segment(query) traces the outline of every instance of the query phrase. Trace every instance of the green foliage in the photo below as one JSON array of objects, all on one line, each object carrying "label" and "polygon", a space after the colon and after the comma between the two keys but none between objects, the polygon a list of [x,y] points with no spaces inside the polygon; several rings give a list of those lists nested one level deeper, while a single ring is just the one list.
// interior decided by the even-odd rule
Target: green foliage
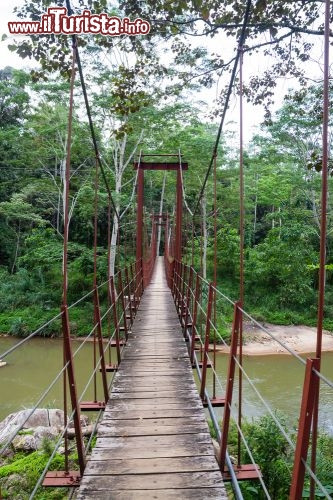
[{"label": "green foliage", "polygon": [[[256,462],[260,466],[264,481],[271,498],[277,500],[283,500],[289,497],[290,482],[294,455],[288,444],[282,435],[280,430],[273,419],[269,414],[264,416],[250,423],[246,422],[243,429],[245,434],[250,448]],[[318,438],[317,447],[317,459],[316,474],[329,493],[333,493],[333,475],[332,471],[333,461],[333,437],[320,431]],[[253,483],[241,484],[245,499],[266,498],[260,487],[255,491],[252,490]],[[276,414],[278,419],[283,428],[287,431],[290,427],[282,414]],[[306,476],[305,484],[302,498],[309,498],[309,477]],[[316,498],[321,498],[325,496],[316,487]],[[311,446],[307,456],[311,457]],[[245,452],[244,461],[249,460]]]},{"label": "green foliage", "polygon": [[[316,320],[316,299],[318,284],[318,214],[320,210],[320,174],[308,167],[308,153],[317,149],[315,139],[318,135],[318,106],[321,90],[312,88],[295,94],[290,93],[275,120],[253,142],[245,153],[245,308],[263,320],[283,324],[298,323],[313,324]],[[0,331],[23,336],[34,330],[45,320],[58,313],[62,290],[63,170],[66,155],[67,107],[68,83],[55,80],[29,88],[30,93],[37,90],[38,107],[27,110],[23,94],[17,104],[20,117],[0,128],[0,149],[7,145],[0,155],[1,204],[0,209]],[[94,107],[99,110],[100,121],[96,127],[107,166],[106,174],[115,192],[115,199],[121,210],[126,206],[133,192],[133,174],[130,167],[124,168],[122,187],[116,186],[116,169],[120,167],[120,150],[124,152],[123,165],[129,160],[135,147],[142,147],[145,152],[176,151],[180,148],[190,166],[190,171],[184,173],[187,202],[192,209],[206,171],[208,151],[212,149],[216,135],[216,126],[202,121],[198,110],[179,100],[176,105],[156,103],[157,93],[150,101],[141,92],[143,87],[132,70],[123,67],[112,73],[113,81],[103,82],[108,69],[96,80],[103,88],[94,94]],[[74,115],[73,129],[70,202],[72,207],[68,251],[68,303],[74,302],[90,290],[93,282],[93,213],[94,185],[90,143],[86,124]],[[239,173],[234,154],[223,142],[219,147],[217,165],[217,260],[218,286],[224,294],[235,300],[239,298]],[[107,275],[107,195],[102,183],[99,189],[98,226],[98,282],[104,281]],[[213,186],[209,178],[206,191],[207,227],[207,278],[213,280]],[[145,190],[147,211],[159,211],[162,177],[160,172],[146,173]],[[128,249],[135,236],[131,225],[135,212],[131,206],[122,222],[119,265],[125,265],[132,256]],[[325,328],[333,328],[332,237],[329,232],[327,248],[327,299]],[[89,304],[70,312],[72,333],[82,335],[90,331],[92,312]],[[25,92],[29,83],[27,75],[17,75],[12,72],[0,90],[5,104],[15,101],[14,86]],[[228,342],[233,311],[221,300],[217,309],[217,327],[221,336]],[[163,210],[173,213],[175,177],[168,173]],[[200,271],[202,254],[200,236],[202,219],[195,220],[194,266]],[[57,335],[61,327],[58,322],[45,329],[44,335]],[[115,124],[108,141],[103,140],[107,120]],[[192,254],[189,232],[185,237],[187,258]],[[332,227],[331,202],[329,197],[328,226]],[[104,288],[101,292],[101,303],[107,295]],[[10,95],[5,87],[8,82],[12,85]],[[126,126],[118,138],[115,132]],[[122,94],[129,98],[122,101]]]},{"label": "green foliage", "polygon": [[[54,441],[44,438],[42,445],[42,450],[30,453],[24,452],[18,452],[10,458],[5,460],[0,469],[0,483],[2,498],[10,499],[18,497],[24,500],[29,498],[32,491],[40,477],[54,449]],[[47,489],[40,487],[34,497],[38,500],[59,500],[68,498],[68,490],[61,488],[53,488]],[[49,466],[48,470],[63,470],[65,466],[65,459],[64,455],[56,453]],[[78,468],[77,461],[77,455],[74,453],[69,456],[70,465],[70,469],[74,470]]]},{"label": "green foliage", "polygon": [[[288,498],[290,485],[292,465],[291,458],[291,453],[288,445],[280,430],[270,415],[266,415],[252,423],[246,423],[244,430],[250,448],[256,462],[260,467],[264,481],[270,495],[273,500],[282,500]],[[246,498],[266,498],[261,490],[252,492],[248,485],[245,485]],[[286,431],[288,426],[282,415],[277,415],[282,426]],[[250,458],[245,456],[245,464]]]},{"label": "green foliage", "polygon": [[[38,307],[25,307],[9,313],[5,312],[0,313],[0,333],[8,333],[24,337],[36,330],[44,323],[48,321],[59,313],[59,308],[43,311]],[[60,320],[56,320],[40,331],[39,335],[47,337],[52,336],[57,336],[60,334],[61,330]]]},{"label": "green foliage", "polygon": [[22,319],[20,316],[13,321],[8,333],[15,336],[24,337],[28,335],[29,331],[27,325]]},{"label": "green foliage", "polygon": [[[316,458],[317,460],[316,471],[321,482],[331,495],[333,492],[333,437],[329,435],[325,434],[320,434],[318,437]],[[304,489],[303,494],[303,498],[310,498],[310,493],[309,482],[307,478]],[[318,486],[316,489],[316,498],[325,498],[325,496]],[[310,447],[309,457],[311,453],[311,447]]]},{"label": "green foliage", "polygon": [[[218,242],[217,246],[218,258],[217,266],[218,276],[223,283],[225,280],[236,279],[239,272],[239,238],[238,231],[234,228],[232,228],[230,224],[226,223],[222,228],[218,230],[217,235]],[[212,275],[213,271],[213,250],[212,245],[210,245],[207,252],[207,256],[209,264],[206,271]]]},{"label": "green foliage", "polygon": [[28,78],[26,74],[22,71],[15,70],[8,66],[0,70],[0,128],[4,128],[9,126],[18,125],[22,119],[27,106],[29,102],[29,95],[25,89]]},{"label": "green foliage", "polygon": [[[27,498],[37,482],[47,463],[50,455],[43,452],[36,451],[32,453],[15,455],[12,461],[0,468],[0,485],[3,485],[2,492],[3,498],[14,498],[14,495],[19,494],[24,496],[21,498]],[[60,470],[64,468],[64,456],[56,454],[52,461],[50,466],[50,470]],[[17,475],[21,478],[17,484],[10,480],[11,475]],[[6,491],[7,487],[10,491],[10,497]],[[36,498],[43,498],[44,492],[41,497],[38,494]],[[62,496],[52,497],[55,498],[63,498]],[[44,496],[44,498],[53,498],[48,496]],[[5,480],[9,478],[9,482]]]},{"label": "green foliage", "polygon": [[308,266],[315,261],[316,256],[309,243],[313,232],[306,234],[302,226],[286,222],[282,229],[271,229],[264,241],[255,247],[249,250],[246,271],[247,290],[251,290],[249,297],[254,304],[259,301],[264,302],[267,307],[272,306],[276,309],[304,309],[311,306],[314,302],[315,296],[313,277]]}]

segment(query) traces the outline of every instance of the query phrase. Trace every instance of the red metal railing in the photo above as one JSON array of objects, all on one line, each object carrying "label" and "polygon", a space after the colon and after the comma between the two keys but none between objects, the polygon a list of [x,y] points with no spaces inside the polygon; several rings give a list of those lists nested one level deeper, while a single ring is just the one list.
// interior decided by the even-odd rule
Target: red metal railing
[{"label": "red metal railing", "polygon": [[[238,425],[237,416],[233,416],[235,385],[238,380],[236,369],[241,370],[242,375],[272,418],[294,453],[294,465],[291,480],[290,499],[295,500],[301,498],[306,472],[312,478],[323,495],[330,499],[329,493],[318,477],[307,462],[307,458],[311,432],[311,425],[320,379],[332,390],[333,384],[318,372],[318,360],[309,358],[306,361],[277,338],[241,308],[240,302],[233,302],[211,283],[201,277],[193,268],[178,261],[172,261],[174,271],[171,282],[171,289],[185,338],[189,343],[189,353],[193,368],[197,367],[200,383],[199,390],[202,401],[214,413],[214,406],[224,406],[222,426],[218,431],[220,439],[220,449],[219,462],[223,476],[227,481],[234,474],[239,479],[258,479],[267,498],[270,497],[261,474],[259,465],[256,464],[241,427],[238,431],[248,456],[252,457],[252,463],[244,465],[238,456],[238,463],[232,465],[228,458],[228,448],[231,418]],[[272,338],[304,368],[304,383],[296,442],[284,429],[274,412],[266,402],[239,361],[239,336],[241,315]],[[221,380],[221,374],[217,373],[211,350],[212,346],[209,341],[211,332],[215,332],[218,339],[226,345],[219,331],[220,326],[214,321],[213,309],[214,301],[218,311],[217,317],[219,321],[224,318],[224,324],[228,324],[231,332],[231,343],[229,347],[229,359],[225,385]],[[217,398],[212,395],[212,377],[216,377],[217,383],[222,393],[222,397]],[[208,377],[209,366],[213,373]],[[215,413],[212,421],[218,422]]]},{"label": "red metal railing", "polygon": [[[78,486],[80,477],[84,469],[88,448],[84,447],[82,435],[80,415],[81,409],[103,410],[113,381],[108,382],[107,376],[108,368],[106,361],[108,353],[111,359],[111,349],[116,348],[118,363],[121,362],[121,351],[132,324],[141,298],[142,284],[142,270],[139,271],[139,278],[135,270],[138,264],[134,263],[124,269],[117,272],[115,276],[96,287],[75,303],[62,309],[61,313],[52,318],[34,332],[7,351],[1,354],[1,359],[10,359],[11,354],[38,335],[42,335],[44,329],[60,318],[62,322],[62,333],[65,339],[66,353],[64,366],[45,389],[25,418],[17,427],[15,431],[2,446],[0,450],[0,456],[6,451],[35,410],[43,404],[47,405],[47,398],[50,392],[56,385],[61,383],[62,376],[67,372],[69,390],[71,391],[71,410],[64,408],[66,419],[64,430],[56,444],[53,452],[31,495],[33,497],[41,485],[48,486]],[[75,424],[76,443],[80,470],[80,474],[74,471],[54,471],[46,473],[55,454],[61,445],[71,423]],[[74,353],[73,350],[73,340],[70,334],[70,320],[71,312],[74,308],[87,302],[92,296],[94,307],[94,323],[91,330]],[[82,393],[78,395],[74,368],[76,360],[84,345],[92,345],[93,367]],[[83,399],[86,393],[91,390],[94,394],[94,400],[84,403]],[[100,296],[104,297],[102,302],[106,302],[109,289],[111,294],[111,304],[100,304]],[[98,391],[103,394],[103,404],[97,399]],[[98,372],[100,372],[100,382],[96,382]],[[115,286],[115,279],[118,283],[118,290]],[[124,282],[120,281],[123,276]],[[89,343],[92,338],[93,342]]]}]

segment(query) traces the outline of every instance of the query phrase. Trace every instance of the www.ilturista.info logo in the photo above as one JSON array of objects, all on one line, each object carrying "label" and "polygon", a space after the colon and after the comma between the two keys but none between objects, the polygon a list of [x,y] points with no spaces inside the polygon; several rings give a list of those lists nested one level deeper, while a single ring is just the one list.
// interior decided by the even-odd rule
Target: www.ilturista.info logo
[{"label": "www.ilturista.info logo", "polygon": [[106,13],[97,14],[93,14],[88,10],[84,10],[83,14],[68,16],[66,7],[52,8],[48,8],[47,14],[42,15],[40,23],[35,21],[8,22],[8,26],[10,34],[64,34],[68,35],[77,34],[101,34],[106,36],[135,35],[145,35],[149,33],[150,29],[150,24],[146,21],[138,18],[131,22],[127,17],[122,19],[113,16],[109,17]]}]

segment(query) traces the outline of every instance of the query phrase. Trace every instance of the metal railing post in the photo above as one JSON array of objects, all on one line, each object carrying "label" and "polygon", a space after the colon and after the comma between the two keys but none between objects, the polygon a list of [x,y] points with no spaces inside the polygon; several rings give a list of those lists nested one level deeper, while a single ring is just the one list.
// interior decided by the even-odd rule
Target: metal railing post
[{"label": "metal railing post", "polygon": [[191,351],[190,358],[192,366],[194,365],[194,355],[195,347],[196,331],[197,317],[198,309],[198,305],[200,289],[200,275],[198,274],[197,273],[196,278],[195,292],[193,305],[192,324],[191,346]]},{"label": "metal railing post", "polygon": [[234,313],[232,329],[232,335],[229,358],[228,374],[226,386],[226,392],[222,430],[220,448],[220,460],[219,460],[221,471],[223,474],[226,459],[226,455],[230,420],[231,408],[235,370],[238,341],[239,333],[239,323],[240,317],[239,302],[236,302],[234,306]]},{"label": "metal railing post", "polygon": [[117,303],[115,293],[114,277],[112,275],[110,278],[110,285],[111,298],[113,313],[113,319],[115,331],[117,357],[118,367],[121,361],[120,344],[119,331],[119,327],[117,309]]},{"label": "metal railing post", "polygon": [[314,373],[314,369],[318,371],[320,368],[320,358],[309,359],[309,357],[306,361],[306,367],[303,390],[298,430],[291,486],[289,500],[297,500],[301,498],[303,490],[305,473],[305,467],[304,463],[307,458],[313,415],[317,391],[319,390],[319,377]]},{"label": "metal railing post", "polygon": [[105,403],[107,403],[109,396],[107,380],[106,373],[106,368],[104,352],[103,343],[102,331],[101,320],[100,310],[99,297],[97,287],[94,287],[94,310],[95,324],[97,324],[97,331],[99,350],[101,369],[103,389]]},{"label": "metal railing post", "polygon": [[202,373],[201,384],[200,395],[202,402],[205,398],[206,379],[207,371],[208,355],[210,335],[211,323],[212,310],[213,302],[213,283],[209,283],[208,299],[207,310],[205,330],[205,336],[204,351],[203,358]]},{"label": "metal railing post", "polygon": [[125,305],[124,290],[122,280],[122,272],[120,269],[118,276],[118,281],[119,295],[121,302],[123,314],[123,324],[126,342],[128,340],[128,336],[127,319],[131,319],[131,317],[127,318],[126,303]]}]

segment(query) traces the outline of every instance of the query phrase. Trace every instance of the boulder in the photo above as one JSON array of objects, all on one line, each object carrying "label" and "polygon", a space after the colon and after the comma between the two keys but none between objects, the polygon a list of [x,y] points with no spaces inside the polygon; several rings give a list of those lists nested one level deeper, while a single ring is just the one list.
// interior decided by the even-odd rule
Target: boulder
[{"label": "boulder", "polygon": [[[85,415],[82,415],[81,413],[80,418],[81,426],[83,427],[88,426],[89,422],[89,418]],[[74,428],[74,422],[73,420],[69,423],[68,428],[69,429]]]},{"label": "boulder", "polygon": [[50,440],[56,438],[59,434],[61,430],[57,427],[49,427],[39,426],[35,428],[28,430],[26,433],[17,435],[12,442],[13,448],[17,451],[31,451],[40,450],[43,444],[43,440],[46,439]]},{"label": "boulder", "polygon": [[36,442],[33,434],[25,434],[21,435],[19,434],[13,439],[12,444],[13,447],[15,451],[29,451],[33,450],[34,452],[37,448],[36,447]]},{"label": "boulder", "polygon": [[38,427],[34,429],[33,436],[34,436],[36,449],[41,449],[44,438],[50,440],[55,438],[59,435],[60,431],[58,427],[54,427],[50,426],[51,427]]},{"label": "boulder", "polygon": [[30,409],[26,409],[9,415],[9,416],[0,423],[0,444],[6,442],[10,436],[14,435],[19,430],[33,429],[39,427],[55,427],[59,429],[63,426],[63,411],[59,409],[36,409],[32,415],[30,415],[31,411]]},{"label": "boulder", "polygon": [[54,427],[60,428],[63,427],[64,423],[64,414],[63,410],[57,409],[49,409],[48,412],[49,426]]},{"label": "boulder", "polygon": [[[5,443],[20,430],[22,432],[13,439],[13,447],[17,450],[35,450],[40,449],[44,438],[52,439],[60,434],[63,430],[64,418],[64,412],[60,409],[36,409],[31,416],[31,410],[27,409],[10,415],[0,423],[0,444]],[[88,417],[81,415],[81,422],[83,434],[88,435],[92,432]],[[69,437],[74,437],[74,423],[70,421],[68,433]]]}]

